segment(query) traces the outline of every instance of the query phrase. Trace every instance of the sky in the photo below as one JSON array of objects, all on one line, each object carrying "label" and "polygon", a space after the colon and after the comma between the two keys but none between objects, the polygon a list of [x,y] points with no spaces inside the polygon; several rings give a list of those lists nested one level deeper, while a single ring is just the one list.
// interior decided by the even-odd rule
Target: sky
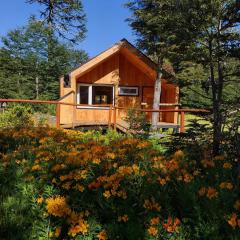
[{"label": "sky", "polygon": [[[82,0],[87,18],[87,30],[86,39],[79,44],[79,48],[83,49],[92,57],[110,47],[115,43],[124,38],[128,39],[130,42],[134,43],[134,36],[126,21],[124,20],[130,16],[128,9],[124,8],[123,5],[127,0]],[[26,3],[25,0],[1,0],[0,15],[0,36],[6,35],[8,31],[12,30],[18,27],[24,26],[27,22],[28,18],[33,14],[38,14],[39,10],[39,6],[36,4],[31,5]]]}]

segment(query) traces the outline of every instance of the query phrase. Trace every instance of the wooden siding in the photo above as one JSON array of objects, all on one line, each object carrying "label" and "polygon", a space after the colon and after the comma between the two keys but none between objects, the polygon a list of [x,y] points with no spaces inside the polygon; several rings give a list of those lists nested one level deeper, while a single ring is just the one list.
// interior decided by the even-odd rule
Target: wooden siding
[{"label": "wooden siding", "polygon": [[[72,91],[76,91],[76,94],[72,94],[68,96],[63,101],[74,103],[76,103],[77,87],[77,83],[96,84],[113,85],[115,89],[115,105],[128,108],[146,108],[151,109],[152,107],[154,84],[156,76],[156,72],[130,51],[126,48],[124,48],[119,51],[107,56],[105,59],[101,57],[100,61],[94,67],[93,63],[97,60],[91,60],[91,65],[89,69],[81,70],[75,70],[70,74],[71,84],[71,88],[63,88],[63,79],[60,80],[60,91],[61,97]],[[61,124],[71,124],[73,121],[93,124],[94,123],[107,123],[109,115],[109,110],[100,109],[82,108],[82,109],[69,106],[61,106],[60,114],[61,116]],[[172,84],[168,84],[166,80],[163,79],[162,88],[162,92],[161,103],[178,103],[178,87]],[[138,87],[139,96],[118,96],[118,86],[131,86]],[[161,121],[164,121],[172,123],[176,123],[178,114],[176,113],[163,112]],[[126,115],[126,111],[119,110],[117,114],[118,118],[124,118]],[[147,87],[148,89],[147,97],[142,95]],[[147,101],[148,106],[143,107],[142,102]],[[174,107],[162,107],[162,109],[168,109]],[[151,118],[151,114],[149,114],[149,119]]]}]

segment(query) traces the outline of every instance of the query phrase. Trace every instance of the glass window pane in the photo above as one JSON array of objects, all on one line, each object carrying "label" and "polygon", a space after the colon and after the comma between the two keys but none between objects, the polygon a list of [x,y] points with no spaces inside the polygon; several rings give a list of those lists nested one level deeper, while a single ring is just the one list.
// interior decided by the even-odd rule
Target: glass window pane
[{"label": "glass window pane", "polygon": [[125,95],[134,96],[138,95],[138,88],[136,87],[120,87],[119,92],[120,95]]},{"label": "glass window pane", "polygon": [[113,102],[113,87],[107,86],[93,86],[92,89],[92,103],[95,104],[112,104]]},{"label": "glass window pane", "polygon": [[80,104],[89,104],[88,102],[89,90],[89,86],[80,86]]}]

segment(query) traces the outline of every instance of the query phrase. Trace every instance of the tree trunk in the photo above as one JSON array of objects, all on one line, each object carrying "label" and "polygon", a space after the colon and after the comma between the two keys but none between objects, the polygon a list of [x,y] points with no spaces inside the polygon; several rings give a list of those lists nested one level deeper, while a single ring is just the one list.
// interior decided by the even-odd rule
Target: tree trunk
[{"label": "tree trunk", "polygon": [[222,98],[223,82],[223,73],[222,64],[219,58],[217,67],[218,71],[218,82],[215,78],[214,68],[213,57],[213,51],[212,42],[210,39],[209,43],[209,47],[210,65],[210,76],[212,91],[213,111],[213,155],[218,155],[220,150],[220,146],[222,137],[222,125],[221,104]]},{"label": "tree trunk", "polygon": [[[160,99],[161,95],[161,87],[162,69],[162,64],[163,62],[161,58],[158,58],[157,75],[156,81],[155,82],[154,91],[153,108],[155,110],[159,110]],[[157,128],[157,124],[159,121],[159,112],[153,112],[152,115],[152,130],[156,130]]]},{"label": "tree trunk", "polygon": [[36,99],[40,98],[39,97],[39,80],[38,75],[35,79],[36,87]]}]

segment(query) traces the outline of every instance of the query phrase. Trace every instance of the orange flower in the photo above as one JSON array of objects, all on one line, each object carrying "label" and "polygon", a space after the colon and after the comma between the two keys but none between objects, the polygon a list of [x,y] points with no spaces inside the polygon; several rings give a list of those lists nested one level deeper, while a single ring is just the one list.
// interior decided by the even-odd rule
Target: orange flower
[{"label": "orange flower", "polygon": [[152,236],[156,236],[158,233],[158,229],[155,227],[152,226],[148,228],[148,233]]},{"label": "orange flower", "polygon": [[103,231],[99,232],[97,236],[99,240],[106,240],[107,238],[107,234],[105,230],[101,230]]},{"label": "orange flower", "polygon": [[121,222],[126,222],[130,219],[129,218],[127,214],[122,215],[124,216],[119,216],[118,219],[119,222],[123,221]]},{"label": "orange flower", "polygon": [[220,184],[220,188],[223,189],[227,189],[231,190],[233,187],[232,183],[228,182],[223,182]]},{"label": "orange flower", "polygon": [[215,166],[214,162],[210,160],[206,159],[204,160],[201,161],[201,162],[204,168],[210,168]]},{"label": "orange flower", "polygon": [[234,230],[238,224],[237,218],[237,214],[235,213],[234,212],[229,220],[228,219],[228,223]]},{"label": "orange flower", "polygon": [[234,207],[235,209],[240,211],[240,200],[237,200],[234,205]]},{"label": "orange flower", "polygon": [[185,175],[184,173],[184,179],[183,177],[184,181],[184,182],[188,183],[192,181],[193,180],[193,176],[190,174],[186,173]]},{"label": "orange flower", "polygon": [[151,200],[145,200],[144,205],[143,204],[144,208],[145,208],[149,210],[155,210],[160,211],[161,207],[155,200],[154,198],[151,198]]},{"label": "orange flower", "polygon": [[155,217],[151,219],[150,222],[151,225],[157,225],[158,224],[160,220],[159,217]]},{"label": "orange flower", "polygon": [[224,163],[223,166],[224,169],[232,169],[232,164],[230,163]]},{"label": "orange flower", "polygon": [[217,157],[216,155],[214,159],[217,160],[222,161],[226,158],[225,157],[224,155],[218,155]]},{"label": "orange flower", "polygon": [[211,187],[210,186],[207,190],[207,196],[209,199],[216,198],[218,196],[218,192],[216,191],[217,190]]},{"label": "orange flower", "polygon": [[183,151],[179,150],[177,150],[174,154],[175,159],[176,158],[180,158],[184,156],[184,155]]},{"label": "orange flower", "polygon": [[205,195],[207,191],[206,187],[204,187],[200,188],[200,190],[198,192],[199,196],[201,196],[201,197]]},{"label": "orange flower", "polygon": [[180,224],[180,220],[177,218],[175,218],[174,222],[172,218],[172,217],[169,216],[167,222],[168,223],[163,224],[163,226],[166,230],[167,232],[171,232],[171,233],[175,231],[178,232],[177,226]]}]

